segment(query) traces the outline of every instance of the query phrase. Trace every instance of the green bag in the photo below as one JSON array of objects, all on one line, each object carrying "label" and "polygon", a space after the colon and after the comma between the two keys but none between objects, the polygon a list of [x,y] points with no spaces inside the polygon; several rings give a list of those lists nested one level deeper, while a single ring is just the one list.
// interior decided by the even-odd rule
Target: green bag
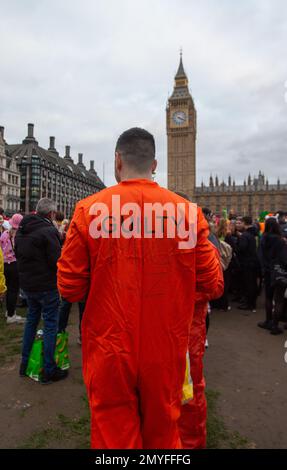
[{"label": "green bag", "polygon": [[68,349],[68,332],[62,332],[57,335],[57,339],[55,353],[55,359],[57,366],[63,370],[68,369],[70,366],[69,356]]},{"label": "green bag", "polygon": [[[38,332],[33,344],[31,352],[29,357],[28,364],[26,371],[26,375],[36,381],[39,381],[43,372],[43,364],[44,360],[43,355],[43,336]],[[64,332],[57,335],[56,345],[54,358],[58,368],[64,369],[68,369],[70,365],[68,349],[68,332]]]},{"label": "green bag", "polygon": [[31,352],[29,357],[28,364],[26,371],[26,375],[30,377],[32,379],[36,381],[39,381],[41,377],[43,370],[43,338],[41,337],[36,337],[33,344]]}]

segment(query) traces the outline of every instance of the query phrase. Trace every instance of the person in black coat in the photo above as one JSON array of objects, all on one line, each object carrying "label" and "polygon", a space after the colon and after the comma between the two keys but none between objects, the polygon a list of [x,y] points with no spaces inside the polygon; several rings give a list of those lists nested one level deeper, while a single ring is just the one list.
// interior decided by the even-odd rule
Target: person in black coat
[{"label": "person in black coat", "polygon": [[287,268],[287,244],[283,237],[280,225],[275,217],[270,217],[265,224],[265,229],[260,246],[261,261],[263,269],[265,289],[265,302],[266,320],[258,323],[259,327],[270,330],[271,334],[276,335],[283,332],[278,325],[280,320],[284,312],[285,300],[284,296],[287,285],[275,282],[274,273],[274,267],[277,265]]},{"label": "person in black coat", "polygon": [[282,211],[278,211],[277,210],[275,218],[276,217],[280,227],[282,234],[283,237],[287,239],[287,226],[286,213]]},{"label": "person in black coat", "polygon": [[258,235],[256,227],[252,223],[252,217],[246,216],[242,219],[244,230],[244,232],[239,236],[237,246],[237,252],[242,274],[242,280],[244,296],[244,301],[239,307],[240,310],[250,310],[254,312],[256,311],[256,304],[258,292],[257,279],[260,267],[257,252],[257,245],[256,236]]},{"label": "person in black coat", "polygon": [[26,215],[23,219],[16,237],[15,243],[17,258],[19,261],[18,265],[21,288],[25,291],[30,292],[37,292],[52,291],[57,289],[57,262],[61,252],[61,243],[58,231],[54,226],[50,218],[46,215],[45,217],[38,213],[34,215]]},{"label": "person in black coat", "polygon": [[25,376],[29,357],[35,337],[38,325],[42,315],[44,322],[44,370],[42,383],[50,383],[66,377],[67,372],[57,368],[54,358],[59,314],[59,296],[57,288],[57,262],[61,252],[60,237],[52,222],[56,208],[54,202],[44,197],[38,203],[35,215],[29,215],[24,217],[20,225],[15,241],[15,247],[18,263],[20,286],[23,290],[28,304],[28,311],[23,340],[22,355],[22,360],[20,368],[20,375]]}]

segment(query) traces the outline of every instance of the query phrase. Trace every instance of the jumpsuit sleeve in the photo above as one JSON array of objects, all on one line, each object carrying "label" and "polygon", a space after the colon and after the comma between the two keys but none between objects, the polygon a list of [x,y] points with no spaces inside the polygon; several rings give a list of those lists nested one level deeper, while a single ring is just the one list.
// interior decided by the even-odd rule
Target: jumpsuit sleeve
[{"label": "jumpsuit sleeve", "polygon": [[84,299],[88,293],[90,282],[90,263],[88,247],[88,228],[85,222],[84,212],[82,207],[78,205],[75,210],[67,235],[62,252],[61,256],[58,262],[58,288],[62,297],[72,303],[80,301]]},{"label": "jumpsuit sleeve", "polygon": [[223,274],[220,262],[219,253],[208,239],[209,231],[208,225],[202,213],[201,209],[198,209],[198,229],[196,251],[196,302],[204,302],[221,297],[224,290],[224,285]]},{"label": "jumpsuit sleeve", "polygon": [[0,295],[4,294],[5,293],[7,289],[6,290],[6,285],[4,273],[4,266],[3,255],[1,247],[0,248]]}]

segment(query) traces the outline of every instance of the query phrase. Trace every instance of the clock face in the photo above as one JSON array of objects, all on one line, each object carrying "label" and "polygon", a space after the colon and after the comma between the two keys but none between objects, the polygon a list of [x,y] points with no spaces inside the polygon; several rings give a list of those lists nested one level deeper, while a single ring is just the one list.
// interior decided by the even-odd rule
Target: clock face
[{"label": "clock face", "polygon": [[186,113],[183,111],[175,111],[172,117],[174,123],[178,125],[181,125],[185,123],[187,119]]}]

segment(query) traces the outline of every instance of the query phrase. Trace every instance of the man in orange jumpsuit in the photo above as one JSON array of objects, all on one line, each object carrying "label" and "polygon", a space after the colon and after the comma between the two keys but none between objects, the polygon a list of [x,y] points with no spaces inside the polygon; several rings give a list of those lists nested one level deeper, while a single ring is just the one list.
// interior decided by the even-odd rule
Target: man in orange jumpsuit
[{"label": "man in orange jumpsuit", "polygon": [[[201,449],[206,448],[206,443],[207,431],[206,427],[207,415],[207,405],[205,395],[205,381],[203,371],[203,360],[205,351],[206,329],[206,319],[208,304],[203,301],[196,302],[189,338],[190,373],[193,384],[193,399],[189,402],[183,405],[181,409],[181,415],[178,424],[179,424],[180,436],[183,448],[188,449]],[[214,293],[215,298],[221,296]]]},{"label": "man in orange jumpsuit", "polygon": [[203,373],[203,360],[205,349],[207,304],[203,302],[196,302],[189,340],[190,370],[193,383],[193,400],[182,406],[179,424],[180,434],[182,446],[187,449],[206,448],[206,438],[207,432],[206,428],[207,410],[207,405],[205,395],[205,381]]},{"label": "man in orange jumpsuit", "polygon": [[[206,430],[207,412],[207,405],[205,395],[205,381],[203,371],[203,360],[205,351],[206,333],[206,319],[208,307],[208,300],[211,300],[210,296],[210,292],[198,292],[196,295],[196,300],[193,318],[191,323],[188,343],[188,347],[190,360],[190,373],[193,384],[193,399],[187,403],[182,405],[180,418],[178,422],[181,441],[183,448],[188,449],[201,449],[206,448],[207,428]],[[218,283],[218,287],[213,292],[214,298],[219,298],[222,287],[223,277],[222,281]],[[176,193],[189,200],[188,196],[181,192]],[[216,252],[218,256],[217,248],[213,245]]]},{"label": "man in orange jumpsuit", "polygon": [[147,205],[158,203],[161,207],[167,203],[174,208],[180,204],[184,206],[184,226],[193,226],[186,213],[191,205],[181,197],[159,186],[151,179],[156,167],[154,137],[143,129],[134,128],[123,133],[118,139],[115,155],[115,174],[118,184],[93,195],[78,203],[67,236],[62,255],[58,263],[58,287],[62,296],[72,303],[87,298],[82,327],[83,372],[91,410],[91,444],[93,448],[181,448],[177,422],[180,414],[183,384],[185,373],[189,328],[192,318],[196,291],[209,293],[211,297],[222,281],[220,265],[213,248],[208,240],[208,226],[200,209],[195,208],[197,216],[197,246],[180,245],[181,234],[170,238],[166,232],[172,221],[178,230],[182,221],[179,214],[172,220],[165,206],[164,214],[160,221],[163,226],[163,237],[154,236],[158,231],[157,217],[144,216]]}]

